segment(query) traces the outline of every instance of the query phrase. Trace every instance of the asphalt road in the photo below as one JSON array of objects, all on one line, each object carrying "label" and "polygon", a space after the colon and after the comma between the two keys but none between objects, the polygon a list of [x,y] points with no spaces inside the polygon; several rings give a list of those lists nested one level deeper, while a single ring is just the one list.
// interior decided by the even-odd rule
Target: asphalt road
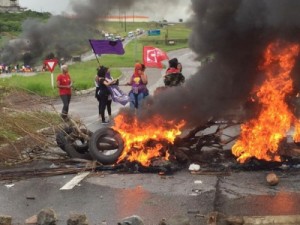
[{"label": "asphalt road", "polygon": [[[169,175],[162,176],[155,173],[125,173],[105,172],[91,173],[72,188],[68,190],[61,190],[61,188],[77,175],[65,175],[49,177],[39,177],[18,181],[0,181],[0,215],[12,215],[14,224],[22,224],[28,218],[37,213],[44,208],[54,208],[59,218],[58,224],[65,224],[70,212],[85,213],[89,220],[90,224],[100,224],[103,220],[108,224],[117,224],[122,218],[133,215],[138,215],[142,217],[147,225],[156,224],[163,218],[169,219],[177,215],[188,218],[191,225],[203,225],[208,224],[208,215],[215,210],[226,215],[251,216],[282,215],[294,215],[299,213],[300,207],[299,195],[300,189],[300,178],[297,165],[291,166],[287,165],[278,168],[254,170],[236,169],[227,169],[227,173],[216,173],[192,174],[186,168]],[[70,114],[81,119],[92,130],[98,129],[102,126],[97,119],[97,103],[92,89],[89,93],[74,97],[70,106]],[[177,56],[184,66],[184,73],[187,78],[193,74],[200,65],[194,61],[194,54],[188,50],[181,50],[171,54]],[[147,70],[150,83],[149,88],[151,93],[159,86],[163,85],[161,77],[162,71],[155,69]],[[279,176],[279,184],[275,186],[268,185],[266,181],[266,175],[273,171]],[[56,166],[50,162],[44,161],[32,166],[36,168],[48,168]],[[123,69],[123,79],[127,79],[133,68]],[[113,110],[115,115],[121,106],[114,103]],[[58,111],[62,108],[59,100],[55,106]],[[221,168],[227,167],[225,163]]]}]

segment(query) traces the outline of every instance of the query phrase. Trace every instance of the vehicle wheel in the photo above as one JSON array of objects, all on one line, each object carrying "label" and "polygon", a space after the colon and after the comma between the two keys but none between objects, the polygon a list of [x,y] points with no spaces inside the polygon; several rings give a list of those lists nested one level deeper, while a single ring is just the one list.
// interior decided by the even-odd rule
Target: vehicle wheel
[{"label": "vehicle wheel", "polygon": [[69,144],[69,143],[65,145],[65,151],[70,158],[75,158],[91,160],[93,159],[89,152],[86,151],[86,152],[81,153],[77,151],[75,147],[71,144]]},{"label": "vehicle wheel", "polygon": [[124,148],[124,143],[122,138],[120,134],[116,131],[110,128],[101,128],[92,134],[92,135],[89,142],[89,151],[92,157],[96,160],[105,165],[114,164],[118,159],[122,152]]}]

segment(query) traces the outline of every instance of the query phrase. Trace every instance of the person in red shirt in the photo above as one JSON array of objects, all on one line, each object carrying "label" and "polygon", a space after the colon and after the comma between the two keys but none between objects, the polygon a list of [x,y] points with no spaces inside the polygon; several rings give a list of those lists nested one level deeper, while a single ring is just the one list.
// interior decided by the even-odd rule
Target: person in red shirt
[{"label": "person in red shirt", "polygon": [[185,78],[182,73],[182,67],[181,63],[179,63],[177,58],[172,58],[174,59],[169,60],[169,67],[166,71],[166,73],[164,76],[164,82],[165,86],[171,87],[172,86],[178,86],[184,83],[185,82]]},{"label": "person in red shirt", "polygon": [[68,116],[69,106],[71,98],[71,93],[72,95],[71,89],[72,85],[72,81],[69,74],[67,65],[62,65],[61,68],[62,73],[57,76],[57,87],[59,90],[59,94],[61,99],[63,103],[63,107],[62,109],[61,116],[63,119],[67,119]]},{"label": "person in red shirt", "polygon": [[176,58],[172,58],[174,59],[169,60],[169,67],[167,68],[165,76],[171,74],[175,73],[179,73],[181,71],[177,68],[178,66],[178,59]]}]

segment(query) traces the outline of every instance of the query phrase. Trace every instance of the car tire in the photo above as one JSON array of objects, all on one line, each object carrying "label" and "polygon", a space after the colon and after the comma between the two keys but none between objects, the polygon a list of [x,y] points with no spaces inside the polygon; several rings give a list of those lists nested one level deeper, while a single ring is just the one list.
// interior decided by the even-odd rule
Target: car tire
[{"label": "car tire", "polygon": [[[85,138],[80,137],[72,136],[72,133],[76,131],[75,130],[73,127],[64,127],[64,128],[58,131],[56,135],[56,141],[58,146],[64,151],[66,151],[66,145],[72,145],[72,146],[78,153],[82,154],[88,152],[89,146],[88,140],[83,139]],[[81,129],[81,133],[82,132],[90,137],[92,136],[92,132],[86,129]]]},{"label": "car tire", "polygon": [[[77,152],[82,154],[88,152],[89,146],[89,140],[87,140],[82,137],[78,138],[75,138],[72,144],[72,145],[75,149]],[[90,137],[91,137],[93,133],[90,131],[86,129],[80,129],[83,134],[84,132],[84,134],[89,136]]]},{"label": "car tire", "polygon": [[90,139],[89,144],[89,151],[92,157],[99,162],[105,165],[115,164],[122,153],[124,148],[124,142],[120,134],[116,131],[111,128],[107,128],[105,127],[100,129],[93,133]]},{"label": "car tire", "polygon": [[89,160],[93,160],[93,159],[89,152],[86,152],[82,153],[78,152],[72,144],[66,144],[65,147],[65,151],[70,158],[76,158]]}]

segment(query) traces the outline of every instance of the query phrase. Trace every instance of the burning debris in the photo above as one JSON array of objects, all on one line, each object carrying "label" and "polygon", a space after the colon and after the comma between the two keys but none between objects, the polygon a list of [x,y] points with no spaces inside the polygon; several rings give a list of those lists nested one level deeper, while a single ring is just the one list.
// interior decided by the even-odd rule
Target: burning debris
[{"label": "burning debris", "polygon": [[[172,121],[162,121],[158,115],[154,122],[150,123],[145,121],[138,124],[136,118],[127,117],[121,114],[115,119],[115,124],[113,128],[102,128],[93,133],[84,143],[89,142],[88,147],[85,148],[85,152],[90,155],[95,160],[104,165],[122,165],[123,171],[154,172],[158,172],[169,173],[183,167],[186,167],[186,164],[199,161],[204,164],[211,163],[206,159],[215,154],[215,158],[223,150],[223,146],[235,140],[236,136],[227,136],[223,131],[232,126],[237,126],[237,123],[227,124],[220,124],[210,121],[204,126],[198,127],[183,137],[180,138],[181,130],[184,126],[184,122],[175,125]],[[80,140],[83,136],[78,134],[78,129],[65,129],[63,141],[57,137],[58,144],[64,143],[62,150],[66,151],[65,145],[73,146],[74,150],[78,152],[78,147],[74,140]],[[216,126],[211,133],[207,134],[202,133],[202,130]],[[210,152],[202,151],[205,147],[210,148],[219,149],[219,152],[213,151]],[[133,121],[128,121],[133,118]]]},{"label": "burning debris", "polygon": [[124,148],[123,152],[117,161],[120,162],[125,159],[129,161],[136,161],[140,163],[145,166],[149,166],[152,158],[161,157],[167,160],[169,159],[170,155],[168,151],[168,145],[173,144],[176,137],[181,134],[180,129],[184,126],[185,122],[183,120],[180,124],[176,124],[172,121],[167,121],[158,116],[154,116],[146,122],[147,121],[138,121],[137,118],[131,118],[133,120],[129,121],[130,118],[124,116],[125,115],[120,114],[114,119],[115,124],[113,128],[114,129],[121,134],[122,138],[124,141]]},{"label": "burning debris", "polygon": [[299,122],[290,110],[286,100],[293,90],[293,82],[290,76],[291,70],[294,68],[295,58],[299,53],[299,44],[290,44],[279,41],[270,44],[265,51],[265,58],[263,63],[260,68],[265,74],[267,78],[259,88],[256,94],[258,102],[261,106],[261,111],[257,118],[254,118],[242,125],[242,131],[239,139],[232,148],[233,153],[237,156],[239,161],[242,163],[251,157],[268,161],[281,161],[281,160],[278,150],[280,141],[285,137],[291,126],[295,126],[295,133],[294,138],[298,139],[300,126]]},{"label": "burning debris", "polygon": [[[269,162],[262,159],[258,159],[254,156],[249,157],[247,161],[242,164],[237,163],[236,156],[231,153],[230,146],[235,145],[240,131],[240,124],[236,121],[215,121],[211,120],[201,126],[183,134],[185,123],[175,124],[171,121],[162,121],[158,116],[154,122],[145,121],[137,124],[137,118],[119,114],[116,119],[114,127],[110,128],[105,127],[98,130],[89,136],[78,133],[78,129],[69,129],[64,138],[65,142],[79,157],[88,155],[92,160],[96,160],[99,163],[98,170],[107,169],[116,171],[170,174],[180,169],[185,168],[194,163],[200,165],[199,171],[194,171],[202,173],[205,172],[215,173],[234,170],[257,170],[280,169],[290,169],[297,168],[299,161],[294,151],[295,143],[288,143],[287,139],[281,140],[279,147],[281,154],[282,161]],[[80,140],[83,145],[78,151],[78,145],[73,140]],[[82,137],[89,138],[82,141]],[[69,150],[61,148],[68,153]]]}]

